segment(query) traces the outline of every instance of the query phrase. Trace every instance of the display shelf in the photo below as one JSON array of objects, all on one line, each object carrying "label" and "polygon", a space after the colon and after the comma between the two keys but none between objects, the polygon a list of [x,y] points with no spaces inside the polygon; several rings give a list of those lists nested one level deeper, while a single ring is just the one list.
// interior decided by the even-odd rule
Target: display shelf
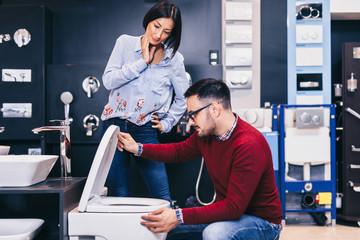
[{"label": "display shelf", "polygon": [[27,187],[0,187],[0,218],[39,218],[45,221],[43,226],[37,238],[35,239],[46,239],[48,240],[57,239],[61,240],[68,239],[67,232],[67,213],[77,206],[80,199],[86,178],[82,177],[72,177],[68,178],[49,178],[46,180],[37,184]]}]

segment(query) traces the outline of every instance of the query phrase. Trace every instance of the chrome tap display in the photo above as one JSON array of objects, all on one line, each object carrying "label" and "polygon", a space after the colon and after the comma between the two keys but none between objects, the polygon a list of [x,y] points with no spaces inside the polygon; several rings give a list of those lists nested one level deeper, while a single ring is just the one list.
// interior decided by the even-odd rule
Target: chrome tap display
[{"label": "chrome tap display", "polygon": [[70,108],[70,104],[73,100],[73,95],[68,91],[64,92],[63,92],[60,97],[61,100],[64,104],[65,120],[64,125],[70,125],[73,120],[73,119],[69,117]]},{"label": "chrome tap display", "polygon": [[88,114],[83,120],[83,125],[85,129],[86,127],[86,136],[92,136],[93,131],[95,131],[99,125],[99,119],[96,115],[92,114]]},{"label": "chrome tap display", "polygon": [[84,79],[82,85],[83,89],[87,94],[88,98],[91,98],[92,94],[97,92],[100,86],[100,82],[97,78],[92,76],[88,76],[88,77]]},{"label": "chrome tap display", "polygon": [[73,100],[73,95],[69,92],[63,92],[60,97],[61,101],[65,104],[65,120],[50,120],[50,122],[60,122],[60,126],[45,126],[33,129],[32,132],[36,134],[43,131],[53,131],[55,130],[60,131],[60,151],[61,173],[61,177],[71,177],[71,155],[70,132],[70,125],[73,120],[70,116],[69,112],[70,108],[70,104]]},{"label": "chrome tap display", "polygon": [[61,177],[70,177],[71,175],[71,155],[70,134],[70,126],[68,125],[64,125],[66,121],[62,121],[60,126],[45,126],[33,129],[32,132],[36,134],[43,131],[53,131],[55,130],[60,131],[60,153],[61,173]]}]

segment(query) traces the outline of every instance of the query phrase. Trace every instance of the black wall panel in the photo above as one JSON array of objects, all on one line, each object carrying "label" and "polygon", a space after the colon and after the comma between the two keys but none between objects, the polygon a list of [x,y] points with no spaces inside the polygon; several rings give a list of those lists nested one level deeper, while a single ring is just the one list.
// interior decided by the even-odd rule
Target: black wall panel
[{"label": "black wall panel", "polygon": [[31,82],[5,82],[0,80],[0,106],[4,103],[32,103],[32,118],[3,118],[3,114],[0,112],[0,126],[5,126],[5,131],[0,134],[0,139],[5,140],[34,140],[40,138],[31,132],[31,129],[43,124],[44,122],[45,111],[44,107],[45,65],[51,61],[51,16],[47,9],[41,6],[0,6],[0,34],[10,34],[12,39],[16,30],[23,28],[27,29],[31,35],[31,40],[28,45],[22,47],[18,47],[13,40],[0,44],[0,71],[3,69],[31,69]]},{"label": "black wall panel", "polygon": [[263,0],[261,3],[261,106],[264,106],[264,102],[269,102],[272,104],[283,104],[287,103],[287,0],[275,0],[269,1]]},{"label": "black wall panel", "polygon": [[[107,102],[109,93],[102,85],[101,79],[104,69],[104,65],[50,65],[46,68],[48,72],[46,94],[46,108],[47,112],[46,121],[48,125],[50,120],[57,119],[64,120],[64,105],[60,99],[60,95],[64,92],[68,91],[72,93],[73,97],[73,100],[70,104],[70,117],[74,119],[71,125],[71,143],[98,143],[101,137],[101,125],[94,131],[92,136],[86,136],[86,130],[83,125],[83,118],[89,114],[95,114],[100,119],[103,108]],[[100,82],[100,87],[97,92],[92,94],[91,98],[88,97],[82,86],[83,80],[89,76],[96,77]],[[58,135],[60,134],[52,134],[49,131],[47,141],[49,143],[59,142]],[[58,137],[54,139],[54,135]]]}]

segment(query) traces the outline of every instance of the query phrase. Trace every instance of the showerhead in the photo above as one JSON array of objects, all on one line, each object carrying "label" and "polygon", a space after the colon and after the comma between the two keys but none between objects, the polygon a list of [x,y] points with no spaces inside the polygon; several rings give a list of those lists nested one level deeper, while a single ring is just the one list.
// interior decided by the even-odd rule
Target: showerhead
[{"label": "showerhead", "polygon": [[73,100],[73,96],[71,92],[67,91],[65,92],[63,92],[60,97],[61,101],[65,104],[70,104]]}]

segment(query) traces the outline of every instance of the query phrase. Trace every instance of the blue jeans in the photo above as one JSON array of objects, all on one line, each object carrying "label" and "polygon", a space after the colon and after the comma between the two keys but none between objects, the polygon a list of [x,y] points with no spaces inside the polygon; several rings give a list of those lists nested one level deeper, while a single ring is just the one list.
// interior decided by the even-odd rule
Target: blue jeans
[{"label": "blue jeans", "polygon": [[[108,194],[111,196],[116,196],[127,197],[132,195],[130,189],[130,172],[131,168],[130,161],[133,160],[136,164],[144,181],[150,197],[168,200],[171,204],[168,181],[165,164],[161,162],[157,162],[139,157],[133,156],[135,155],[126,151],[121,152],[117,149],[115,153],[113,161],[109,171],[105,185],[108,187]],[[135,141],[139,143],[158,144],[157,133],[157,129],[152,128],[152,123],[150,122],[142,126],[138,126],[130,122],[119,119],[110,119],[103,122],[103,134],[110,125],[115,125],[120,127],[120,131],[128,133],[133,137]]]},{"label": "blue jeans", "polygon": [[274,224],[255,216],[249,215],[244,214],[239,220],[229,221],[225,221],[215,222],[210,224],[192,225],[179,225],[174,229],[169,232],[167,236],[167,240],[238,240],[252,240],[250,239],[259,240],[275,240],[279,239],[280,233],[282,229],[281,225]]}]

